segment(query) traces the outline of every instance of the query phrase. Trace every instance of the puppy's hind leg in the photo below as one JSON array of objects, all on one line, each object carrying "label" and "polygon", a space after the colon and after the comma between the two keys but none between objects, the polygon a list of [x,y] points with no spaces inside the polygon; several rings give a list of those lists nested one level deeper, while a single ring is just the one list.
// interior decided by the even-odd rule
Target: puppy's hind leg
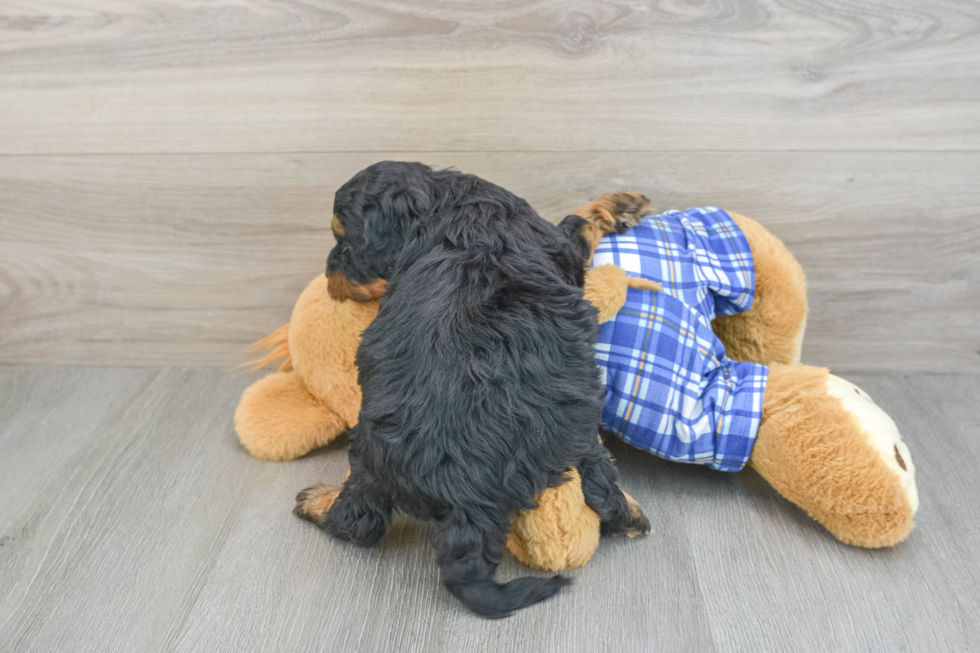
[{"label": "puppy's hind leg", "polygon": [[579,466],[585,503],[600,516],[600,531],[602,535],[625,534],[631,537],[648,533],[650,529],[650,523],[637,502],[623,492],[618,486],[616,469],[601,442],[597,442],[593,454]]},{"label": "puppy's hind leg", "polygon": [[502,519],[502,524],[488,524],[486,515],[474,517],[457,506],[449,516],[438,523],[436,539],[437,559],[441,572],[443,585],[469,608],[483,617],[495,619],[509,616],[513,611],[527,607],[550,597],[571,581],[559,575],[549,578],[519,578],[504,584],[497,583],[493,577],[502,557],[509,519]]}]

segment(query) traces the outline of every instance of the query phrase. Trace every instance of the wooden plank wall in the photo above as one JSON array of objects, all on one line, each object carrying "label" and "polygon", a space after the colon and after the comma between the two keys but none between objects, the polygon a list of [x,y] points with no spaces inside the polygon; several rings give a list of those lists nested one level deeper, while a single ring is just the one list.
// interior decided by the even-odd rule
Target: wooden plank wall
[{"label": "wooden plank wall", "polygon": [[978,371],[980,352],[980,4],[966,0],[730,0],[471,2],[192,0],[161,2],[126,0],[0,0],[0,364],[61,364],[231,366],[241,361],[241,347],[284,322],[299,291],[321,269],[331,242],[328,226],[333,190],[359,168],[382,158],[411,159],[481,174],[524,196],[553,221],[595,195],[622,187],[642,190],[662,209],[712,203],[756,217],[787,242],[809,274],[812,308],[803,359],[842,371]]}]

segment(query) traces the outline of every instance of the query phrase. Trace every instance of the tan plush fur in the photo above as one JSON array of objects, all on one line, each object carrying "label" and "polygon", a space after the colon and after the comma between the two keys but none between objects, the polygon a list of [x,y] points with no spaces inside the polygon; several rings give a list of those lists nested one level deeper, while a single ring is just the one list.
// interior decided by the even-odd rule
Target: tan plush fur
[{"label": "tan plush fur", "polygon": [[257,362],[266,365],[284,357],[280,371],[261,379],[246,390],[235,414],[236,430],[243,445],[256,457],[267,460],[292,460],[328,443],[357,421],[361,398],[354,359],[361,333],[377,314],[378,302],[335,302],[328,294],[326,276],[320,275],[309,284],[296,303],[290,323],[259,342],[255,346],[272,348],[272,352]]},{"label": "tan plush fur", "polygon": [[773,362],[788,364],[799,362],[808,309],[805,276],[800,265],[782,242],[754,220],[735,213],[729,213],[748,239],[754,260],[756,281],[756,294],[752,307],[747,311],[731,316],[718,316],[713,323],[713,329],[725,345],[727,355],[734,360],[753,361],[766,364]]},{"label": "tan plush fur", "polygon": [[902,541],[913,528],[913,509],[906,497],[897,474],[883,463],[855,418],[845,410],[841,400],[827,393],[828,370],[809,366],[772,364],[765,394],[762,421],[749,464],[783,496],[801,507],[843,542],[865,547],[885,547]]},{"label": "tan plush fur", "polygon": [[259,380],[246,390],[235,414],[235,424],[240,440],[253,456],[264,460],[281,461],[292,460],[330,442],[348,426],[340,416],[327,405],[311,395],[300,377],[293,372],[276,372]]},{"label": "tan plush fur", "polygon": [[526,564],[551,571],[558,571],[585,566],[598,545],[600,521],[598,515],[584,504],[580,477],[577,470],[566,473],[570,480],[562,485],[545,491],[538,499],[538,508],[533,511],[525,511],[514,517],[507,543],[508,549],[520,560]]},{"label": "tan plush fur", "polygon": [[610,264],[596,267],[590,270],[586,276],[584,288],[584,298],[595,306],[599,310],[598,323],[602,324],[615,316],[625,302],[628,288],[637,288],[654,291],[658,291],[662,288],[661,284],[650,280],[630,277],[618,266]]},{"label": "tan plush fur", "polygon": [[251,371],[257,370],[272,364],[277,361],[281,361],[279,371],[284,372],[292,370],[292,365],[288,341],[290,324],[285,324],[268,336],[259,340],[248,347],[249,351],[267,351],[260,357],[241,366]]},{"label": "tan plush fur", "polygon": [[662,289],[662,284],[654,281],[642,278],[627,277],[627,287],[635,289],[639,289],[657,292]]},{"label": "tan plush fur", "polygon": [[598,322],[601,324],[614,317],[625,302],[627,293],[627,283],[628,277],[625,271],[614,265],[603,265],[592,269],[587,273],[584,288],[584,298],[598,308]]},{"label": "tan plush fur", "polygon": [[379,308],[379,301],[360,302],[331,300],[327,291],[327,279],[322,275],[313,280],[297,301],[290,323],[289,346],[293,367],[309,389],[310,393],[322,401],[328,401],[335,412],[349,425],[356,425],[361,401],[361,391],[357,382],[356,353],[363,330],[374,320]]}]

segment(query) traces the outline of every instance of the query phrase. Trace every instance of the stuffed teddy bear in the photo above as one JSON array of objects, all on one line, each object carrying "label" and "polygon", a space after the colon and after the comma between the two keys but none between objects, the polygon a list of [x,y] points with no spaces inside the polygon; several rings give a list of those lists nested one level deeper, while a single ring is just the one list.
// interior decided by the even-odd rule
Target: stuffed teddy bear
[{"label": "stuffed teddy bear", "polygon": [[[713,209],[694,209],[646,217],[647,199],[635,193],[611,193],[575,212],[586,222],[580,233],[593,257],[584,294],[599,310],[600,338],[596,356],[608,387],[602,425],[633,445],[669,459],[704,464],[726,471],[737,471],[747,464],[845,543],[869,547],[889,546],[903,540],[912,528],[917,499],[912,459],[892,420],[858,388],[820,368],[798,364],[808,307],[802,268],[779,240],[750,218]],[[272,351],[256,364],[257,368],[283,359],[279,369],[246,389],[234,418],[241,443],[255,456],[267,460],[291,460],[326,444],[356,422],[361,399],[354,358],[360,334],[378,312],[378,302],[336,302],[329,297],[323,274],[311,282],[295,305],[290,323],[254,345]],[[585,504],[577,474],[570,469],[568,482],[539,496],[538,507],[515,516],[507,546],[523,563],[560,571],[584,565],[599,544],[599,519]],[[295,512],[314,522],[322,520],[338,490],[324,485],[302,492]]]},{"label": "stuffed teddy bear", "polygon": [[[918,502],[912,458],[893,421],[862,390],[824,369],[799,364],[808,307],[803,270],[781,242],[751,218],[709,207],[645,217],[626,233],[606,235],[596,248],[585,293],[599,308],[600,333],[596,355],[608,386],[601,424],[626,442],[667,459],[701,464],[736,473],[748,464],[786,498],[798,505],[845,543],[867,547],[890,546],[904,539],[912,528]],[[659,292],[632,287],[627,274],[663,283]]]}]

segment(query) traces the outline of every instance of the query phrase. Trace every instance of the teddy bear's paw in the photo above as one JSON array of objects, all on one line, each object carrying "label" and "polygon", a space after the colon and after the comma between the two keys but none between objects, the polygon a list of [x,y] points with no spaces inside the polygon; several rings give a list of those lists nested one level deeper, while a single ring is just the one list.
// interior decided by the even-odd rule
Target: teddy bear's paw
[{"label": "teddy bear's paw", "polygon": [[577,213],[599,228],[602,234],[617,233],[622,233],[637,225],[643,217],[651,213],[651,203],[648,198],[635,191],[619,191],[603,195],[581,209]]},{"label": "teddy bear's paw", "polygon": [[319,401],[312,395],[300,375],[294,371],[272,373],[258,380],[246,389],[235,413],[235,426],[240,442],[255,457],[263,460],[276,461],[293,460],[331,442],[344,432],[347,425],[344,419],[334,411],[329,403]]},{"label": "teddy bear's paw", "polygon": [[296,497],[296,504],[293,510],[294,515],[307,520],[319,526],[323,526],[327,515],[341,491],[340,487],[327,485],[323,483],[318,483],[299,492]]},{"label": "teddy bear's paw", "polygon": [[799,364],[787,365],[771,364],[763,404],[763,417],[749,464],[782,495],[802,508],[844,543],[871,548],[891,546],[904,540],[913,528],[918,501],[912,457],[893,420],[858,387],[819,368]]},{"label": "teddy bear's paw", "polygon": [[915,478],[915,468],[910,451],[903,440],[895,423],[888,414],[884,412],[864,390],[844,379],[831,374],[828,377],[827,388],[828,394],[841,400],[845,409],[860,425],[868,443],[872,445],[883,465],[893,473],[899,480],[901,488],[912,514],[916,513],[919,503]]},{"label": "teddy bear's paw", "polygon": [[630,518],[628,529],[626,533],[628,537],[634,537],[648,534],[652,528],[648,518],[645,515],[640,505],[628,494],[624,492],[625,497],[629,508]]}]

